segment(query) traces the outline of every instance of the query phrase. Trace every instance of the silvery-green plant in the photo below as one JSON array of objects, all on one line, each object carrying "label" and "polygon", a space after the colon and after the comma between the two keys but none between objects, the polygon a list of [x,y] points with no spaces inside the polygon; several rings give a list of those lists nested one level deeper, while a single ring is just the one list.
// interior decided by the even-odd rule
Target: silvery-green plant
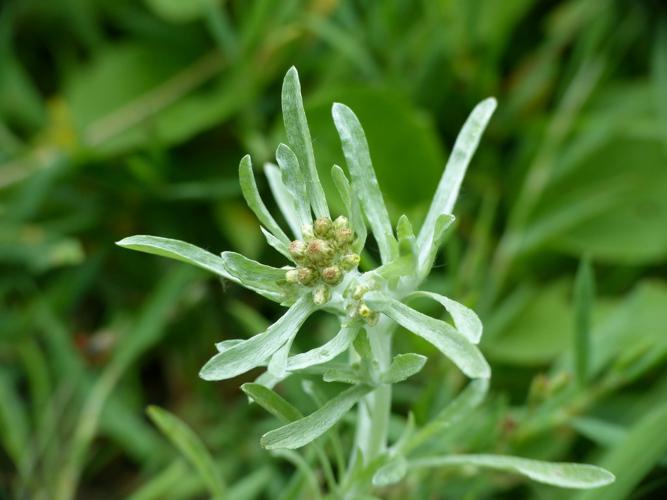
[{"label": "silvery-green plant", "polygon": [[[453,210],[466,169],[496,106],[495,98],[486,99],[476,106],[465,123],[457,139],[425,219],[417,235],[405,214],[399,218],[394,231],[377,181],[362,126],[351,109],[338,102],[331,109],[350,175],[335,164],[330,173],[347,213],[332,218],[318,174],[296,68],[288,70],[282,87],[282,108],[288,144],[279,144],[276,153],[277,165],[267,164],[264,170],[276,202],[292,232],[292,238],[277,223],[260,197],[249,155],[241,160],[239,170],[241,189],[246,202],[258,218],[268,244],[290,261],[284,268],[270,267],[229,251],[218,256],[182,241],[139,234],[117,242],[123,247],[176,259],[208,270],[287,307],[286,313],[266,330],[246,340],[225,340],[216,344],[217,352],[200,371],[201,378],[212,381],[230,379],[260,366],[267,369],[255,382],[241,386],[250,398],[285,423],[261,437],[262,446],[302,466],[307,462],[292,451],[313,443],[333,497],[356,498],[373,488],[399,482],[412,468],[470,466],[497,469],[525,475],[535,481],[568,488],[596,488],[615,480],[610,472],[592,465],[547,462],[501,455],[468,455],[420,456],[418,447],[473,411],[485,397],[491,372],[478,346],[484,327],[473,310],[443,295],[418,289],[430,272],[444,236],[454,219]],[[428,359],[417,353],[392,354],[392,336],[399,325],[430,343],[472,381],[435,419],[418,429],[409,417],[403,435],[396,443],[387,443],[393,386],[420,371]],[[272,389],[288,377],[300,373],[317,374],[326,382],[342,382],[350,386],[306,416]],[[357,405],[354,445],[344,471],[337,478],[330,472],[320,439]],[[341,328],[330,341],[305,353],[292,353],[292,344],[302,324],[316,311],[325,311],[337,317]],[[357,268],[369,228],[379,248],[381,266],[363,273]],[[425,315],[409,305],[419,296],[439,303],[451,317],[451,323]]]}]

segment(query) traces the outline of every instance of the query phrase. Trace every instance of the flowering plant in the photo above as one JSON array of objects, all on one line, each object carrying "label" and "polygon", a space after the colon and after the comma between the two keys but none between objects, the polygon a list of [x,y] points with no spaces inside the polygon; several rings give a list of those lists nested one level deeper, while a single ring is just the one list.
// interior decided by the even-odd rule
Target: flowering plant
[{"label": "flowering plant", "polygon": [[[336,102],[331,109],[350,175],[335,164],[330,173],[347,212],[332,219],[319,177],[295,67],[287,71],[282,90],[282,108],[288,144],[279,144],[276,153],[277,165],[266,165],[265,170],[273,196],[294,236],[290,238],[271,215],[259,195],[249,155],[240,160],[239,173],[243,197],[260,222],[268,244],[291,262],[281,269],[259,263],[233,252],[223,252],[219,257],[193,245],[168,238],[138,235],[117,242],[123,247],[177,259],[208,270],[287,307],[286,313],[265,331],[245,340],[225,340],[216,344],[217,352],[200,371],[201,378],[214,381],[233,378],[259,366],[268,368],[255,382],[241,386],[251,399],[286,423],[262,436],[261,445],[301,465],[305,462],[292,451],[313,443],[333,496],[355,498],[373,487],[399,482],[411,469],[465,465],[508,470],[547,484],[572,488],[595,488],[610,483],[614,478],[608,471],[591,465],[547,462],[499,455],[463,455],[423,456],[418,447],[473,410],[485,397],[491,372],[478,346],[484,327],[473,310],[441,294],[419,290],[430,271],[443,238],[454,219],[452,213],[466,169],[496,106],[495,98],[488,98],[475,107],[460,132],[425,219],[417,234],[405,214],[399,218],[394,232],[372,165],[364,130],[351,108]],[[401,438],[390,446],[388,436],[393,386],[420,371],[428,359],[417,353],[392,354],[392,337],[398,326],[426,340],[460,369],[473,382],[433,420],[417,430],[409,417]],[[317,373],[326,382],[341,382],[350,386],[306,417],[272,389],[287,377],[301,373]],[[348,463],[334,476],[321,440],[357,404],[358,410],[353,448]],[[334,315],[340,323],[340,331],[327,343],[303,353],[291,354],[293,341],[306,319],[318,309]],[[358,268],[368,229],[378,245],[382,265],[364,273]],[[440,303],[451,318],[451,322],[427,316],[409,305],[418,296]]]}]

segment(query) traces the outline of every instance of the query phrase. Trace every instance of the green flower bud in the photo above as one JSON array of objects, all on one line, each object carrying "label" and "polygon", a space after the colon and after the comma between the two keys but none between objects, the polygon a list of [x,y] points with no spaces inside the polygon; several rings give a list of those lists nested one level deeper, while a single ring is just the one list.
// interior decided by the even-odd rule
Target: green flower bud
[{"label": "green flower bud", "polygon": [[352,293],[352,298],[355,300],[360,300],[363,296],[368,290],[368,288],[362,285],[357,285],[354,289]]},{"label": "green flower bud", "polygon": [[327,217],[320,217],[315,220],[313,224],[313,228],[315,236],[319,238],[327,238],[330,236],[333,226],[331,219]]},{"label": "green flower bud", "polygon": [[329,301],[330,297],[330,292],[329,288],[325,285],[319,285],[313,289],[313,300],[316,305],[322,305]]},{"label": "green flower bud", "polygon": [[295,284],[299,282],[299,270],[297,269],[291,269],[285,272],[285,278],[288,283]]},{"label": "green flower bud", "polygon": [[357,314],[368,324],[372,326],[376,324],[379,318],[378,313],[370,309],[365,303],[361,303],[357,309]]},{"label": "green flower bud", "polygon": [[342,216],[339,216],[334,220],[333,225],[334,229],[337,230],[345,228],[349,228],[349,221],[347,217],[340,215]]},{"label": "green flower bud", "polygon": [[354,234],[351,228],[347,227],[343,227],[335,230],[335,240],[338,246],[345,246],[352,243],[354,239]]},{"label": "green flower bud", "polygon": [[317,277],[316,273],[313,269],[306,267],[301,267],[297,269],[297,279],[300,284],[307,286],[313,283]]},{"label": "green flower bud", "polygon": [[322,269],[321,274],[323,281],[326,283],[334,285],[339,283],[343,276],[341,269],[337,266],[329,266]]},{"label": "green flower bud", "polygon": [[306,256],[312,263],[320,265],[325,265],[329,263],[333,257],[335,251],[329,243],[321,239],[313,239],[307,244],[305,254]]},{"label": "green flower bud", "polygon": [[352,253],[343,256],[340,261],[340,265],[345,271],[349,271],[357,267],[360,261],[360,255]]},{"label": "green flower bud", "polygon": [[288,250],[295,262],[302,262],[305,258],[305,254],[307,247],[306,243],[300,240],[293,240],[289,245]]}]

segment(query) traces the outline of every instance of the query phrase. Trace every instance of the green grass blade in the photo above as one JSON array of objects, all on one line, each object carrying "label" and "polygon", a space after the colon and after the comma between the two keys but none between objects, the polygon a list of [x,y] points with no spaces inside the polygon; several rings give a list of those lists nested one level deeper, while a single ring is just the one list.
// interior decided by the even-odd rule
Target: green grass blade
[{"label": "green grass blade", "polygon": [[307,181],[307,190],[313,211],[317,217],[329,217],[329,211],[324,192],[319,180],[310,133],[303,104],[298,73],[295,67],[290,67],[284,79],[282,89],[282,107],[284,123],[289,145],[297,156],[299,164]]},{"label": "green grass blade", "polygon": [[348,107],[339,103],[335,103],[332,108],[333,119],[339,134],[344,154],[352,179],[352,185],[353,193],[360,202],[375,238],[378,244],[383,263],[389,262],[397,257],[398,251],[389,217],[372,164],[367,142],[362,126],[353,111]]},{"label": "green grass blade", "polygon": [[362,385],[357,385],[346,390],[327,402],[316,411],[303,418],[267,433],[261,439],[261,445],[268,449],[296,449],[306,445],[321,436],[337,423],[358,401],[371,391],[373,387]]},{"label": "green grass blade", "polygon": [[588,380],[590,369],[590,346],[591,342],[590,337],[592,317],[592,313],[595,291],[595,280],[592,267],[588,258],[581,261],[575,280],[574,295],[575,314],[574,357],[575,373],[577,382],[580,386],[584,386]]},{"label": "green grass blade", "polygon": [[464,177],[469,163],[478,145],[482,135],[497,105],[495,98],[488,98],[477,105],[472,112],[461,129],[449,158],[430,207],[418,237],[418,246],[420,250],[420,262],[425,262],[427,254],[433,242],[436,223],[437,218],[442,214],[451,214],[455,204]]},{"label": "green grass blade", "polygon": [[146,413],[161,431],[184,456],[202,478],[214,498],[223,498],[225,487],[217,466],[207,449],[193,430],[178,417],[164,409],[156,406],[149,406]]},{"label": "green grass blade", "polygon": [[598,488],[613,483],[615,476],[603,468],[591,465],[572,463],[554,463],[508,456],[490,455],[447,455],[449,456],[430,457],[417,459],[409,463],[410,468],[457,466],[477,466],[512,472],[524,475],[533,480],[543,483],[564,488],[583,489]]}]

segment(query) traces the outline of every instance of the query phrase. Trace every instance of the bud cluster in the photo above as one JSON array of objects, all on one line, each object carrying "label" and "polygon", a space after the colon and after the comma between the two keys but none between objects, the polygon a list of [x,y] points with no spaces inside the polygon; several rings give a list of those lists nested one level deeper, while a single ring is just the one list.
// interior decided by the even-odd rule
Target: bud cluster
[{"label": "bud cluster", "polygon": [[312,225],[307,225],[302,228],[303,240],[295,240],[290,243],[288,250],[297,267],[286,271],[285,279],[288,283],[297,284],[313,288],[313,299],[316,304],[325,304],[330,298],[329,286],[335,286],[341,282],[345,272],[355,269],[359,265],[360,256],[351,250],[351,245],[354,240],[354,234],[346,217],[340,216],[333,221],[327,217],[317,218]]},{"label": "bud cluster", "polygon": [[368,287],[362,284],[353,284],[353,286],[346,290],[346,293],[352,300],[347,309],[348,314],[352,317],[358,317],[365,321],[368,325],[373,326],[378,322],[379,314],[368,306],[363,300],[363,296],[369,291]]}]

